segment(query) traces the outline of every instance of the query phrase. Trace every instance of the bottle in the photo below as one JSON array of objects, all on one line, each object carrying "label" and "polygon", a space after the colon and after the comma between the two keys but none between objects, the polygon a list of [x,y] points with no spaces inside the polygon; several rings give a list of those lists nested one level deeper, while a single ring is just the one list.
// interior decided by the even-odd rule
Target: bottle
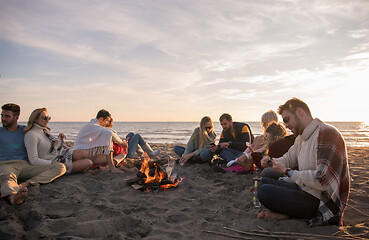
[{"label": "bottle", "polygon": [[257,190],[260,179],[259,173],[259,169],[256,169],[255,174],[256,172],[256,176],[254,176],[253,181],[253,204],[255,208],[257,208],[261,207],[261,205],[257,197]]}]

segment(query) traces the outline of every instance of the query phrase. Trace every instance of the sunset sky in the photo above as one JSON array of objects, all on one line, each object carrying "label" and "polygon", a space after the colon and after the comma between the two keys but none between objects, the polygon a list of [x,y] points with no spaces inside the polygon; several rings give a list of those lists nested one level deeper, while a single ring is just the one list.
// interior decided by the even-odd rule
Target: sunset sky
[{"label": "sunset sky", "polygon": [[115,121],[199,121],[202,116],[209,115],[216,121],[223,112],[229,112],[235,120],[258,121],[263,113],[270,109],[276,110],[278,106],[294,96],[303,100],[309,105],[314,116],[326,121],[369,121],[368,101],[369,87],[369,0],[328,0],[324,1],[272,0],[259,1],[249,0],[137,0],[133,1],[123,0],[24,1],[16,0],[10,1],[0,0],[0,105],[13,101],[21,106],[21,120],[25,121],[33,109],[46,106],[53,121],[87,121],[96,116],[98,109],[105,108],[111,112]]}]

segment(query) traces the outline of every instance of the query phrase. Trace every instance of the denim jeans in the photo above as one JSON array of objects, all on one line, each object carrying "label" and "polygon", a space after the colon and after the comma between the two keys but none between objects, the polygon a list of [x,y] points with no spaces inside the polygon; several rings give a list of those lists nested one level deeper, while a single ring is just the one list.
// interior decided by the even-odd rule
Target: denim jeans
[{"label": "denim jeans", "polygon": [[271,211],[284,214],[292,218],[307,219],[313,218],[317,212],[319,206],[320,200],[317,198],[304,191],[296,184],[292,182],[287,182],[274,179],[270,178],[262,178],[260,181],[257,193],[257,196],[261,204],[263,205]]},{"label": "denim jeans", "polygon": [[133,132],[129,132],[131,133],[127,134],[126,139],[129,139],[128,143],[127,158],[132,158],[136,152],[139,144],[141,147],[145,145],[146,143],[142,137],[138,134],[134,134]]},{"label": "denim jeans", "polygon": [[[207,149],[200,153],[200,159],[204,162],[210,162],[212,159],[214,154],[209,150],[211,149]],[[185,147],[176,145],[173,149],[176,154],[180,157],[182,157],[182,156],[185,151]]]},{"label": "denim jeans", "polygon": [[240,151],[235,149],[230,148],[226,148],[224,149],[223,149],[219,155],[221,157],[228,162],[232,160],[234,160],[239,157],[244,153]]},{"label": "denim jeans", "polygon": [[261,177],[266,178],[272,178],[278,180],[279,177],[284,177],[285,175],[279,172],[278,172],[272,168],[271,167],[267,167],[262,170]]}]

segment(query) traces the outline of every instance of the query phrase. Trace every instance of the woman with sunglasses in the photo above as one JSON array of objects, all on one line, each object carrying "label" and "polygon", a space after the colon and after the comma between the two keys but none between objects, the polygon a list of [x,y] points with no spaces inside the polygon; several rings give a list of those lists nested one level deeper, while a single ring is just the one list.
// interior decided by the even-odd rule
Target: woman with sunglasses
[{"label": "woman with sunglasses", "polygon": [[29,162],[34,165],[42,165],[59,163],[63,163],[67,169],[66,174],[84,171],[91,167],[93,163],[90,159],[87,159],[88,151],[80,150],[74,150],[65,146],[64,143],[65,135],[61,132],[57,137],[50,135],[50,128],[47,126],[51,118],[48,113],[46,108],[34,109],[29,118],[28,123],[24,130],[25,136],[25,145],[27,150]]},{"label": "woman with sunglasses", "polygon": [[209,149],[211,144],[215,144],[216,135],[211,117],[205,116],[200,120],[200,126],[195,129],[192,134],[186,146],[187,147],[179,146],[174,146],[174,152],[181,157],[178,162],[182,165],[188,161],[191,162],[195,161],[199,157],[203,162],[207,162],[209,157],[208,154],[205,154],[204,150]]}]

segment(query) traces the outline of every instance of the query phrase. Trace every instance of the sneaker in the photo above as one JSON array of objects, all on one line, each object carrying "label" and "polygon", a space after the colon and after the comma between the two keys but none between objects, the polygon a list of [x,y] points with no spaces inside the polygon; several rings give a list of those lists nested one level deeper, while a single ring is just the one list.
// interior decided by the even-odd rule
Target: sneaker
[{"label": "sneaker", "polygon": [[236,163],[236,160],[232,160],[227,163],[227,167],[230,167]]},{"label": "sneaker", "polygon": [[153,158],[159,155],[160,153],[160,149],[158,149],[158,150],[151,152],[150,157]]}]

